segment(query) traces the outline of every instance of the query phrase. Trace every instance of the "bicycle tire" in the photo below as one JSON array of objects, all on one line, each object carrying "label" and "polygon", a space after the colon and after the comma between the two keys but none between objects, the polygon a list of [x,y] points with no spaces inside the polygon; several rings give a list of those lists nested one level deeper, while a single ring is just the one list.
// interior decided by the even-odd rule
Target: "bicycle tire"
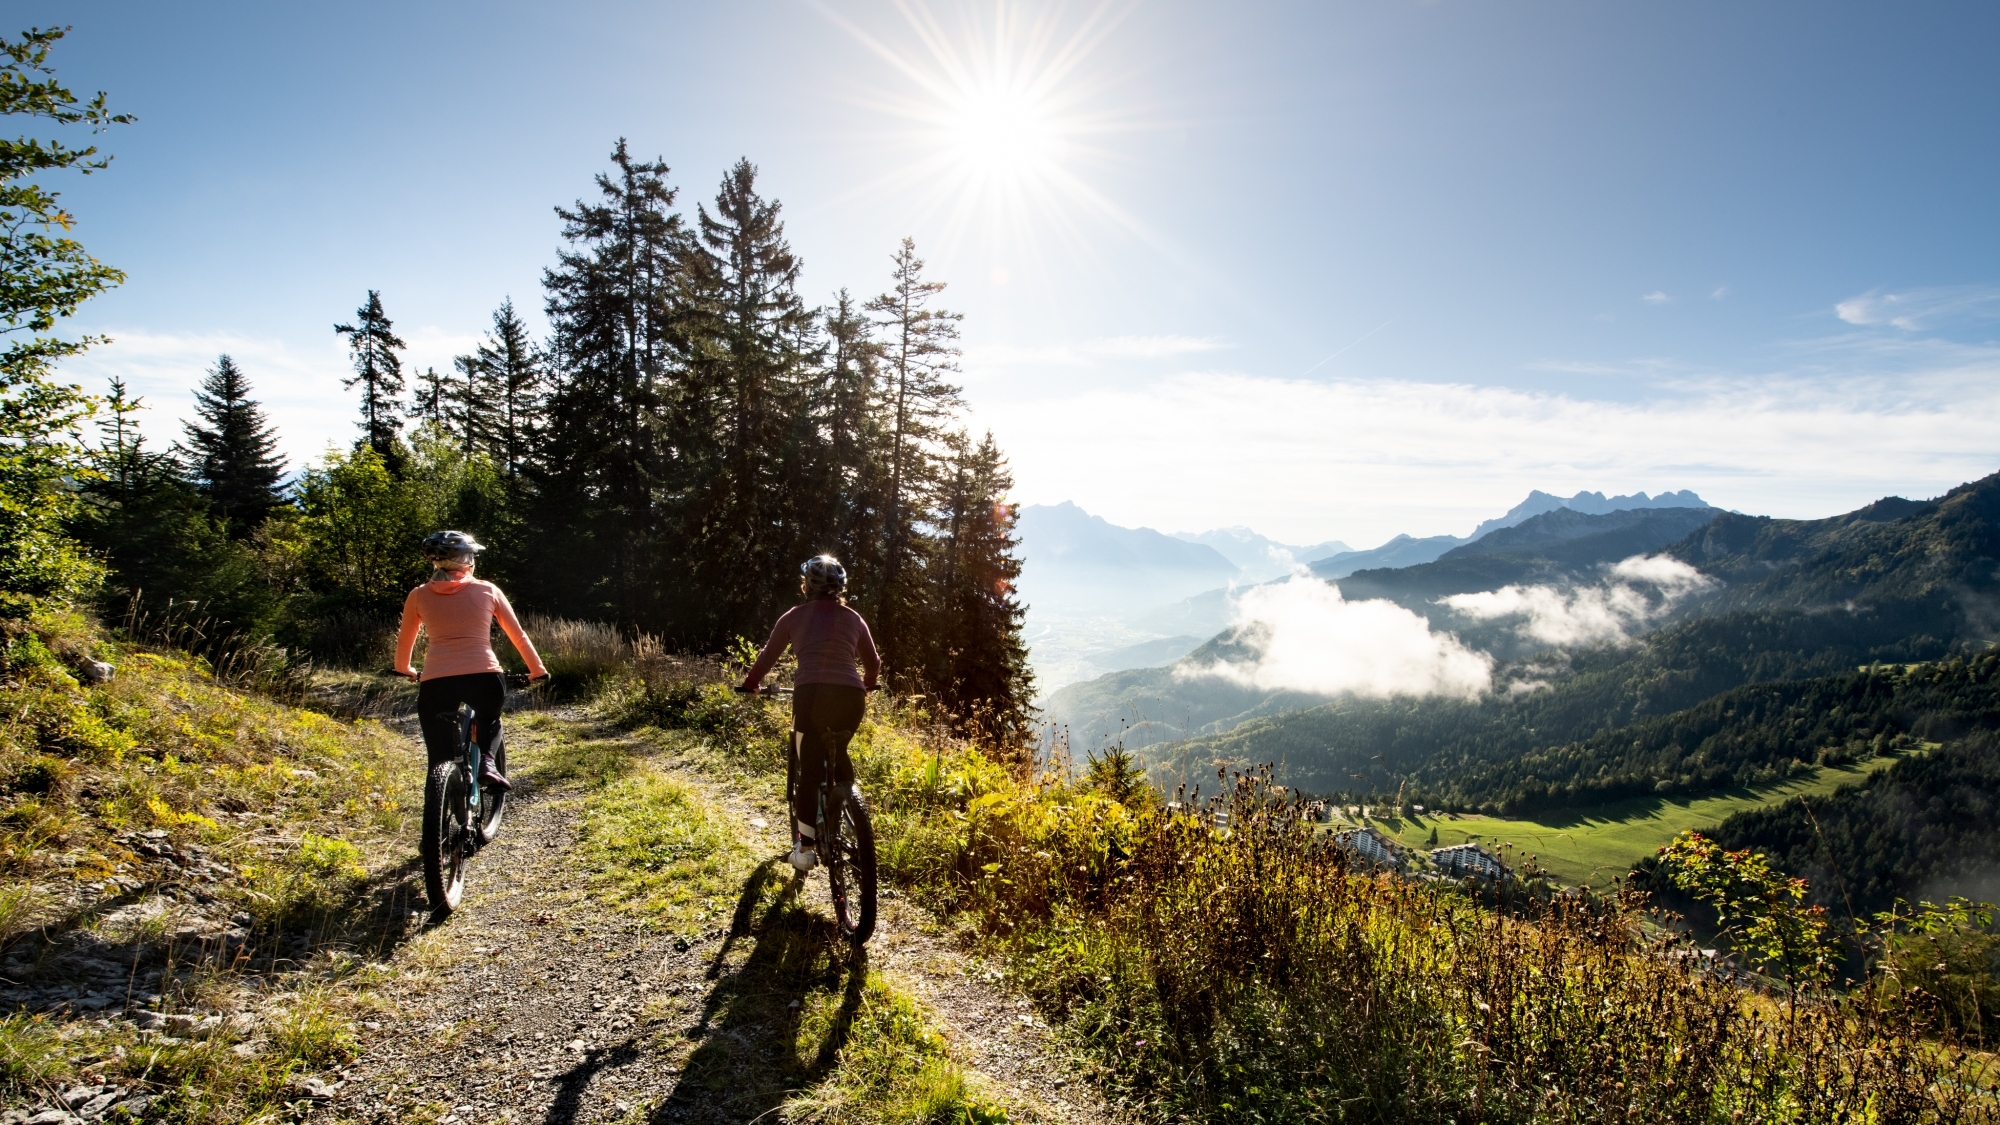
[{"label": "bicycle tire", "polygon": [[877,909],[877,862],[875,837],[867,804],[858,786],[854,786],[840,803],[839,815],[833,827],[831,847],[824,849],[831,895],[840,934],[856,946],[866,943],[875,928]]},{"label": "bicycle tire", "polygon": [[[505,815],[508,792],[483,785],[480,790],[481,800],[478,831],[478,843],[482,846],[489,844],[498,836]],[[504,776],[506,772],[506,754],[503,736],[496,736],[492,755],[494,768]]]},{"label": "bicycle tire", "polygon": [[427,779],[420,853],[433,920],[442,920],[457,908],[463,897],[466,855],[467,807],[469,783],[463,762],[447,761],[432,767]]}]

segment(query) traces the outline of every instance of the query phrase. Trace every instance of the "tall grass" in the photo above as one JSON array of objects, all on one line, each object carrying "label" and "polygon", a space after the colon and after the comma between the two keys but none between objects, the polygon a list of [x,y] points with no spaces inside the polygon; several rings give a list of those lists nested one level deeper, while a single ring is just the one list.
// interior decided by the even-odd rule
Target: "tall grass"
[{"label": "tall grass", "polygon": [[1019,981],[1115,1069],[1128,1095],[1159,1110],[1227,1121],[1697,1122],[1742,1120],[1993,1121],[1996,1103],[1974,1087],[1960,1051],[1909,1034],[1902,1009],[1873,989],[1780,998],[1753,992],[1707,970],[1707,962],[1672,932],[1648,925],[1641,896],[1510,895],[1495,908],[1456,885],[1359,870],[1261,775],[1238,777],[1223,799],[1196,808],[1124,803],[1061,776],[1022,781],[995,769],[973,748],[912,758],[910,745],[878,733],[863,761],[879,793],[894,872],[933,905],[970,925],[1006,957]]},{"label": "tall grass", "polygon": [[[1144,1116],[1211,1121],[1706,1122],[1771,1121],[1959,1122],[2000,1120],[1981,1061],[1947,1041],[1919,1037],[1907,1006],[1870,983],[1852,991],[1773,996],[1737,982],[1648,914],[1644,897],[1628,892],[1608,898],[1518,890],[1502,894],[1358,869],[1263,775],[1230,778],[1218,800],[1168,802],[1114,770],[1024,776],[909,702],[878,706],[854,744],[858,770],[876,809],[883,871],[1001,962],[1043,1010],[1110,1073],[1113,1090]],[[776,703],[738,699],[689,679],[616,692],[606,702],[627,721],[705,728],[712,748],[753,769],[774,768],[783,714]]]},{"label": "tall grass", "polygon": [[130,596],[119,629],[127,641],[180,652],[201,660],[218,683],[294,703],[304,698],[311,686],[312,662],[252,631],[246,631],[209,613],[200,602],[169,599],[162,603],[149,603],[140,590]]}]

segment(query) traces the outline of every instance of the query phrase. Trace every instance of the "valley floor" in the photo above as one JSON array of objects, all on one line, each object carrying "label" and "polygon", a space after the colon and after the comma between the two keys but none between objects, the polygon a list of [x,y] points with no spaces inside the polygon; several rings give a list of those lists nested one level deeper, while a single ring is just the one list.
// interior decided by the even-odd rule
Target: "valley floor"
[{"label": "valley floor", "polygon": [[[1565,883],[1603,887],[1626,875],[1635,864],[1684,831],[1712,829],[1737,812],[1772,804],[1797,796],[1822,797],[1895,763],[1896,757],[1880,756],[1852,766],[1820,767],[1811,775],[1773,786],[1730,790],[1698,797],[1638,798],[1515,819],[1466,814],[1372,820],[1373,825],[1406,846],[1423,849],[1475,842],[1497,852],[1509,863],[1529,857]],[[1437,843],[1428,842],[1434,829]]]}]

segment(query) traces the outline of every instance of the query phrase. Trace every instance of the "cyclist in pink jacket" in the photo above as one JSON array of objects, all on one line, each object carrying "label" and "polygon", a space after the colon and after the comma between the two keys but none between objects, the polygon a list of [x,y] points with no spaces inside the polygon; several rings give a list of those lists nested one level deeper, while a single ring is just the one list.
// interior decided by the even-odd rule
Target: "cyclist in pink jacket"
[{"label": "cyclist in pink jacket", "polygon": [[797,841],[789,861],[803,874],[817,864],[817,827],[822,811],[822,787],[829,783],[844,791],[853,785],[853,769],[847,747],[864,714],[866,693],[876,688],[882,664],[866,622],[844,601],[846,571],[834,556],[822,554],[801,565],[801,591],[806,600],[781,616],[738,690],[753,693],[789,644],[799,660],[794,680],[793,751],[798,768],[793,811]]},{"label": "cyclist in pink jacket", "polygon": [[[472,705],[482,756],[480,784],[504,792],[512,785],[494,766],[494,747],[499,739],[506,684],[504,672],[491,643],[491,629],[496,620],[526,664],[532,680],[545,679],[549,674],[503,593],[495,584],[473,578],[477,552],[485,550],[469,533],[441,530],[424,539],[422,550],[435,567],[429,581],[411,591],[405,601],[395,660],[395,672],[419,681],[418,713],[431,765],[454,758],[460,750],[457,716],[461,703]],[[429,638],[424,670],[418,674],[410,664],[420,628]]]}]

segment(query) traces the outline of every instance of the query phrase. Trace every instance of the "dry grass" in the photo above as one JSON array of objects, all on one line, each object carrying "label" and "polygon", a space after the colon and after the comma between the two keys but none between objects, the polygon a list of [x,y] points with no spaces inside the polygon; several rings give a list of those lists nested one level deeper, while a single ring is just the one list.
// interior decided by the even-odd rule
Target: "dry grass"
[{"label": "dry grass", "polygon": [[[1021,776],[908,705],[877,707],[855,742],[856,763],[875,806],[884,872],[999,958],[1048,1015],[1113,1075],[1114,1092],[1146,1117],[1247,1122],[1350,1120],[1425,1122],[1993,1121],[2000,1118],[1979,1060],[1915,1035],[1872,990],[1777,1000],[1731,982],[1647,920],[1637,899],[1571,898],[1524,886],[1496,899],[1455,886],[1354,870],[1263,778],[1236,778],[1218,805],[1171,807],[1105,777]],[[616,715],[677,730],[666,741],[748,771],[773,769],[781,707],[705,689],[692,678],[611,693],[605,704]]]},{"label": "dry grass", "polygon": [[[373,722],[350,723],[236,689],[207,662],[184,653],[110,642],[82,619],[55,616],[10,633],[0,678],[0,896],[14,996],[46,1006],[49,991],[110,962],[136,1004],[210,1020],[201,1034],[160,1037],[125,1022],[79,1018],[62,1011],[22,1011],[0,1023],[0,1087],[10,1104],[32,1104],[61,1083],[111,1083],[151,1092],[157,1112],[188,1123],[269,1119],[300,1096],[293,1077],[336,1065],[354,1050],[341,991],[329,988],[405,937],[423,892],[408,878],[422,774],[421,751]],[[71,672],[89,657],[117,666],[110,682],[84,687]]]}]

